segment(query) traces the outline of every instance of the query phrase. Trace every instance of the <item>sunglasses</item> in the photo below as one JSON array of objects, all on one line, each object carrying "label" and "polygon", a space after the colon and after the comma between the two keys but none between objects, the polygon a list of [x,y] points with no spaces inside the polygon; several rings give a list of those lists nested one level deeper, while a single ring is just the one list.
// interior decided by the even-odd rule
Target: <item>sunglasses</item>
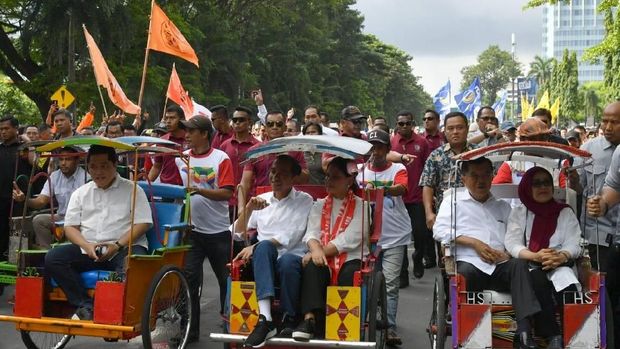
[{"label": "sunglasses", "polygon": [[276,121],[278,122],[271,121],[267,121],[266,124],[266,126],[270,128],[272,127],[276,127],[280,128],[284,126],[284,122],[282,121]]},{"label": "sunglasses", "polygon": [[398,122],[397,125],[402,127],[407,126],[411,126],[412,124],[412,122],[408,121],[406,122]]},{"label": "sunglasses", "polygon": [[232,118],[232,123],[242,123],[247,121],[247,118],[240,117],[242,118]]},{"label": "sunglasses", "polygon": [[553,182],[550,180],[541,180],[537,181],[532,181],[532,187],[536,188],[551,187],[553,186]]},{"label": "sunglasses", "polygon": [[492,121],[496,118],[494,117],[481,117],[482,120],[489,122],[490,121]]},{"label": "sunglasses", "polygon": [[360,124],[360,125],[366,120],[359,118],[361,119],[348,120],[354,124]]},{"label": "sunglasses", "polygon": [[423,121],[431,121],[435,119],[434,117],[427,117],[423,118]]}]

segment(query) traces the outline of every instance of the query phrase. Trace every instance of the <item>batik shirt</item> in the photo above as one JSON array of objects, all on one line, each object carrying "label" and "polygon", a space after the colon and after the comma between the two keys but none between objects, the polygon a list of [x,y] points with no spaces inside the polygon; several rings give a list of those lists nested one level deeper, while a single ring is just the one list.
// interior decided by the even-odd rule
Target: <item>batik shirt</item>
[{"label": "batik shirt", "polygon": [[[463,183],[459,172],[456,176],[453,168],[456,161],[452,158],[456,155],[448,142],[445,145],[434,150],[429,156],[425,164],[420,180],[420,186],[425,187],[430,187],[434,189],[434,196],[435,200],[434,205],[436,213],[443,199],[443,192],[447,189],[454,186],[462,187]],[[463,151],[468,151],[476,148],[476,146],[468,143]]]}]

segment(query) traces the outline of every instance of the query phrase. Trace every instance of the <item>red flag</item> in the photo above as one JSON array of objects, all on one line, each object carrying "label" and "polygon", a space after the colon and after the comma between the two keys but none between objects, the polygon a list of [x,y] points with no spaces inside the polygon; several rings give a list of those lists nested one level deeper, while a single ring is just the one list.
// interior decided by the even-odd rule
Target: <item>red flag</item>
[{"label": "red flag", "polygon": [[110,100],[117,106],[126,113],[140,115],[140,108],[135,104],[129,100],[118,83],[114,76],[109,69],[100,51],[93,38],[89,33],[83,24],[83,28],[92,63],[97,84],[102,86],[107,90]]},{"label": "red flag", "polygon": [[150,49],[170,54],[184,59],[194,64],[198,67],[198,58],[193,49],[179,30],[158,5],[153,0],[151,14],[149,36],[147,43],[147,49]]},{"label": "red flag", "polygon": [[180,80],[175,67],[174,62],[170,78],[166,96],[171,100],[178,104],[183,110],[185,114],[186,119],[192,118],[193,114],[193,103],[187,91],[183,87]]}]

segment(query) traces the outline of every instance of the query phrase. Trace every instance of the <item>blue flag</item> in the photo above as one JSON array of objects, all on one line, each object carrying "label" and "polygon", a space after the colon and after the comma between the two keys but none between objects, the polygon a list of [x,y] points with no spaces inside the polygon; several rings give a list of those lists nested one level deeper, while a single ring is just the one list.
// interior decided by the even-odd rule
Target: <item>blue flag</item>
[{"label": "blue flag", "polygon": [[470,120],[473,120],[474,113],[481,107],[481,95],[480,82],[477,76],[467,90],[458,93],[460,94],[455,95],[455,100],[460,111],[464,113]]},{"label": "blue flag", "polygon": [[446,84],[440,89],[433,99],[434,106],[436,111],[443,117],[450,112],[450,106],[452,98],[451,97],[451,87],[449,79]]},{"label": "blue flag", "polygon": [[500,96],[499,100],[495,102],[495,103],[492,107],[495,111],[496,117],[497,117],[500,124],[504,121],[506,103],[507,101],[507,90],[502,90],[499,92]]}]

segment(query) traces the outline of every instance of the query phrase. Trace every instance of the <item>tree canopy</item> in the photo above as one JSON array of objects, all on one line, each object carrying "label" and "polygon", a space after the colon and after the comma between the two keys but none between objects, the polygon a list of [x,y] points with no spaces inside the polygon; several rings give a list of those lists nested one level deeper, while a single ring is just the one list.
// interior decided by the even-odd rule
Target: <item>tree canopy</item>
[{"label": "tree canopy", "polygon": [[[411,71],[412,58],[402,51],[362,32],[363,16],[351,7],[355,0],[308,1],[302,0],[196,0],[168,1],[160,0],[159,4],[194,48],[200,60],[200,70],[182,60],[157,52],[150,52],[143,107],[153,115],[159,115],[163,109],[165,92],[171,68],[174,61],[184,86],[196,101],[202,104],[251,105],[250,90],[261,87],[269,108],[285,110],[292,106],[299,108],[311,103],[319,105],[334,117],[344,105],[356,104],[366,113],[391,117],[400,109],[407,109],[419,114],[431,101]],[[42,115],[49,108],[49,95],[63,83],[77,96],[77,108],[86,110],[91,100],[100,105],[94,77],[81,27],[83,22],[95,39],[113,73],[130,99],[137,101],[147,36],[150,0],[123,1],[119,0],[82,1],[78,0],[0,0],[0,68],[37,106]],[[105,98],[109,110],[115,109]]]},{"label": "tree canopy", "polygon": [[461,90],[466,89],[476,76],[480,78],[480,84],[482,92],[482,100],[484,105],[491,105],[495,100],[497,92],[506,86],[513,79],[521,75],[521,64],[513,59],[510,53],[502,50],[496,45],[492,45],[479,55],[477,64],[465,67],[461,70],[462,76]]}]

